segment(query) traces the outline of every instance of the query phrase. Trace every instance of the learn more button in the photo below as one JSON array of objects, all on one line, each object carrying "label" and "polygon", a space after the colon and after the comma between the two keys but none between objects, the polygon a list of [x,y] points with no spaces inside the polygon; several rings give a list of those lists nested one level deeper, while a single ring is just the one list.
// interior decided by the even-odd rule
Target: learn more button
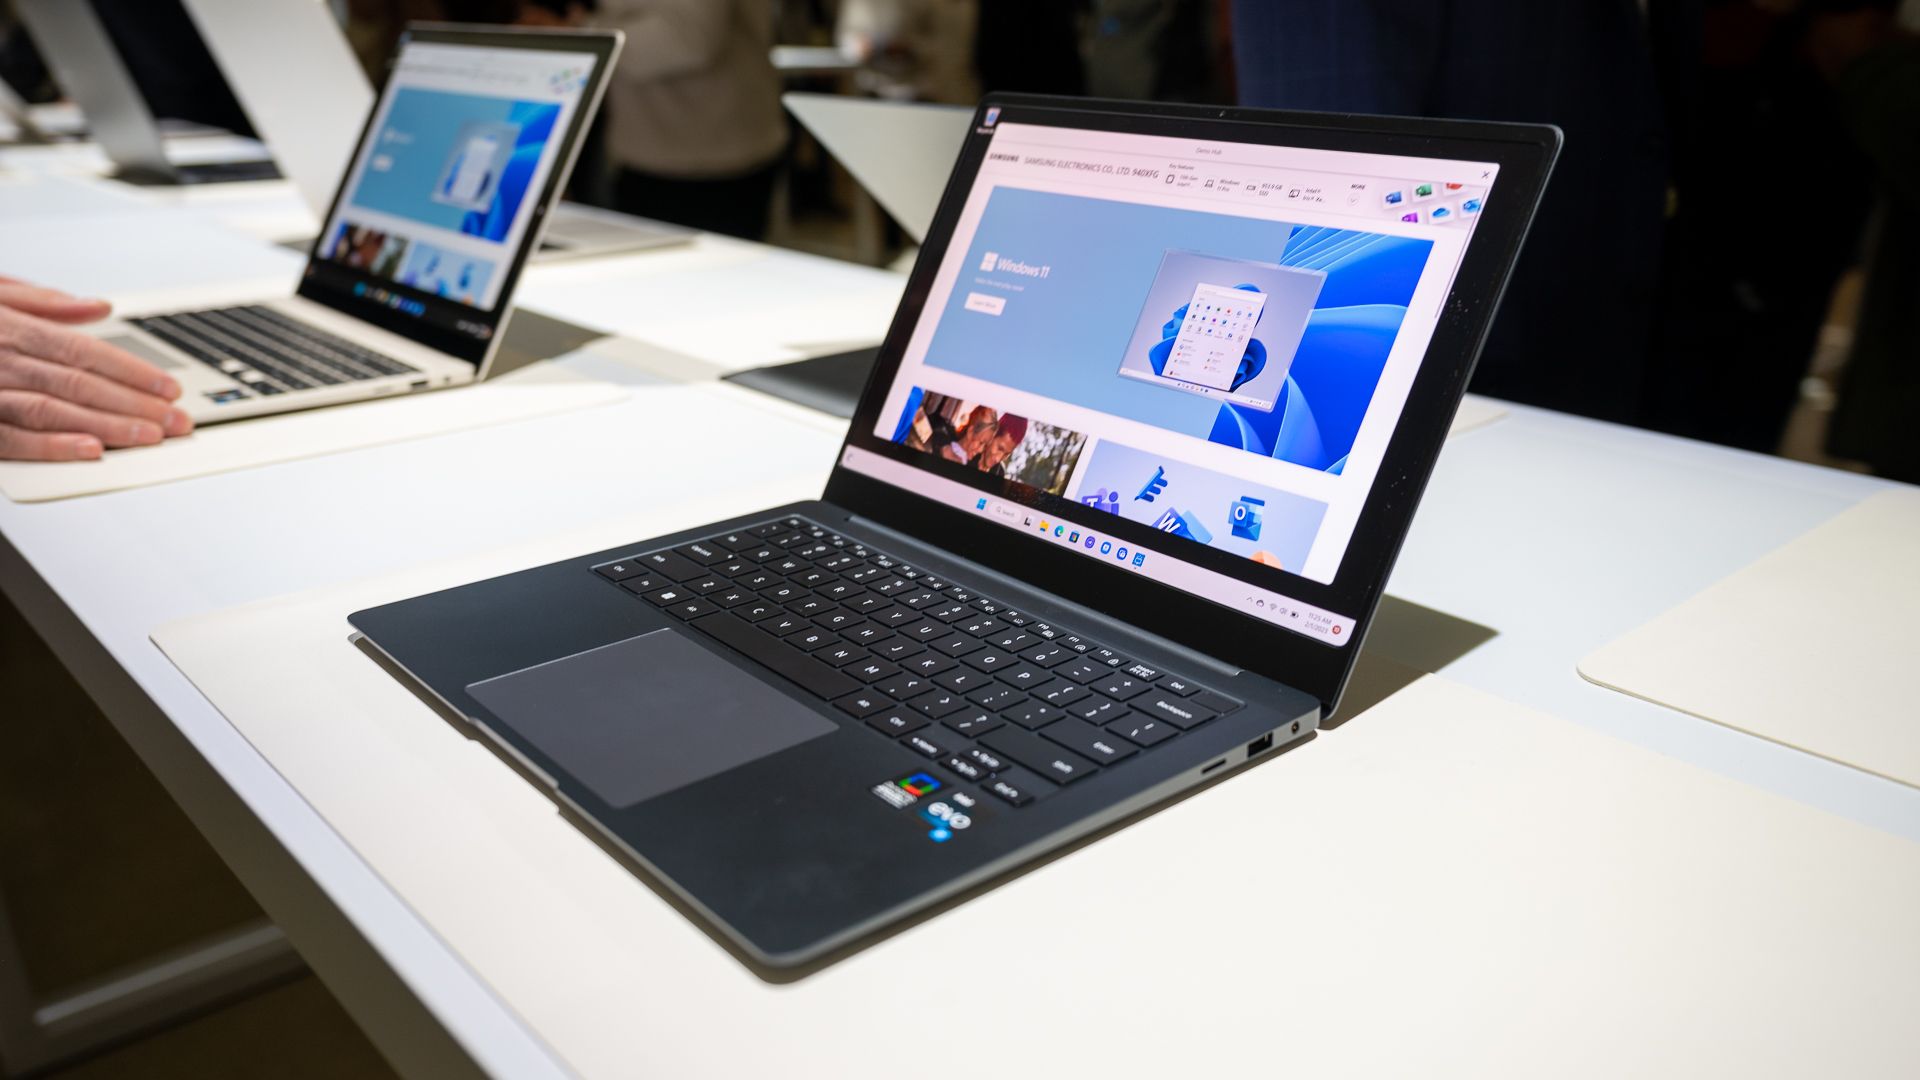
[{"label": "learn more button", "polygon": [[1003,312],[1005,304],[1004,297],[975,292],[970,292],[965,301],[965,306],[967,310],[995,316],[999,315]]}]

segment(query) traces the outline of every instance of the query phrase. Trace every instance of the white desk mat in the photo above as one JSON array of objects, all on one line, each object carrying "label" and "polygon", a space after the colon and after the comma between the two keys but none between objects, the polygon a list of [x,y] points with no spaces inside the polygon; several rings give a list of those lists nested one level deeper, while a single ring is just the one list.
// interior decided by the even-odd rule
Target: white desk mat
[{"label": "white desk mat", "polygon": [[0,493],[19,503],[45,501],[146,486],[517,421],[619,401],[630,395],[627,387],[583,377],[549,362],[530,365],[505,377],[470,386],[208,426],[154,446],[108,452],[101,460],[88,462],[0,462]]},{"label": "white desk mat", "polygon": [[1578,671],[1591,682],[1920,788],[1920,701],[1913,686],[1914,664],[1920,657],[1920,488],[1902,487],[1871,496],[1581,660]]},{"label": "white desk mat", "polygon": [[1920,846],[1432,676],[1306,746],[1276,757],[790,985],[763,982],[562,819],[535,789],[425,706],[347,641],[349,611],[706,520],[785,496],[771,491],[703,502],[515,549],[166,625],[153,640],[305,798],[568,1066],[587,1076],[876,1076],[957,1053],[1006,1076],[1415,1075],[1910,1076],[1920,1043]]}]

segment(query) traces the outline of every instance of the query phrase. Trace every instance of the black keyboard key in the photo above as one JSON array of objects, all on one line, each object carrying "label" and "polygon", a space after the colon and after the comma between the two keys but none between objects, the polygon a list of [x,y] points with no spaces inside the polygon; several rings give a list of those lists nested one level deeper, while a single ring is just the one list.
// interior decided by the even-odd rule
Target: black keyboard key
[{"label": "black keyboard key", "polygon": [[642,594],[653,591],[671,584],[670,580],[663,575],[651,572],[646,572],[638,576],[625,579],[619,583],[622,588],[637,594]]},{"label": "black keyboard key", "polygon": [[682,619],[691,620],[720,610],[717,606],[700,599],[690,599],[677,604],[668,605],[664,610]]},{"label": "black keyboard key", "polygon": [[802,601],[807,597],[806,591],[801,587],[785,582],[777,582],[771,586],[760,591],[764,598],[784,605],[790,603]]},{"label": "black keyboard key", "polygon": [[1032,734],[1011,728],[1004,728],[984,735],[980,742],[988,749],[999,754],[1055,783],[1070,783],[1091,774],[1097,768],[1091,761]]},{"label": "black keyboard key", "polygon": [[1098,647],[1095,643],[1073,634],[1064,634],[1056,639],[1057,643],[1073,652],[1084,654],[1089,652]]},{"label": "black keyboard key", "polygon": [[934,681],[937,685],[962,694],[992,683],[992,677],[985,673],[962,666],[949,670],[935,677]]},{"label": "black keyboard key", "polygon": [[800,617],[788,614],[766,620],[757,624],[760,629],[777,637],[785,637],[801,631],[813,629],[810,623]]},{"label": "black keyboard key", "polygon": [[882,611],[869,615],[870,619],[890,628],[898,628],[917,621],[919,617],[918,613],[906,608],[896,607],[890,607]]},{"label": "black keyboard key", "polygon": [[1151,717],[1170,723],[1183,730],[1190,729],[1213,718],[1216,714],[1211,710],[1200,707],[1193,699],[1183,699],[1157,691],[1132,703],[1133,707]]},{"label": "black keyboard key", "polygon": [[969,701],[982,708],[997,711],[1010,707],[1024,697],[1021,692],[1001,683],[993,683],[971,692],[966,695]]},{"label": "black keyboard key", "polygon": [[1062,708],[1090,695],[1090,691],[1079,685],[1065,680],[1055,680],[1050,683],[1033,691],[1033,694],[1049,704]]},{"label": "black keyboard key", "polygon": [[846,666],[868,658],[872,655],[866,650],[845,642],[841,642],[816,651],[811,656],[836,668]]},{"label": "black keyboard key", "polygon": [[1040,732],[1043,737],[1102,765],[1112,764],[1136,753],[1138,748],[1129,741],[1105,730],[1075,719],[1067,719],[1047,727]]},{"label": "black keyboard key", "polygon": [[1108,648],[1095,648],[1087,654],[1087,658],[1110,668],[1123,668],[1132,662],[1130,659]]},{"label": "black keyboard key", "polygon": [[903,595],[898,595],[894,597],[899,603],[911,609],[918,610],[937,603],[940,599],[937,594],[925,588],[923,581],[919,590]]},{"label": "black keyboard key", "polygon": [[987,778],[988,774],[987,770],[975,763],[959,756],[949,756],[941,763],[945,768],[964,779],[977,783]]},{"label": "black keyboard key", "polygon": [[645,572],[647,568],[635,561],[619,561],[594,568],[596,573],[612,581],[619,582]]},{"label": "black keyboard key", "polygon": [[938,653],[927,652],[901,662],[904,668],[919,674],[930,677],[957,666],[957,661]]},{"label": "black keyboard key", "polygon": [[938,719],[968,707],[968,704],[960,694],[942,689],[936,689],[909,701],[909,705],[931,717]]},{"label": "black keyboard key", "polygon": [[1000,772],[1012,768],[1011,761],[983,747],[972,747],[963,752],[966,757],[990,772]]},{"label": "black keyboard key", "polygon": [[1170,724],[1138,713],[1132,713],[1110,724],[1106,729],[1144,747],[1151,747],[1176,736],[1180,732]]},{"label": "black keyboard key", "polygon": [[697,620],[692,625],[779,675],[798,684],[810,693],[822,698],[836,698],[860,689],[856,681],[829,666],[817,662],[806,653],[790,647],[783,641],[760,632],[752,625],[739,619],[733,613],[724,613]]},{"label": "black keyboard key", "polygon": [[979,637],[986,637],[1003,628],[1003,623],[997,619],[989,616],[962,620],[957,623],[957,628],[966,633]]},{"label": "black keyboard key", "polygon": [[708,568],[714,572],[729,578],[737,578],[754,570],[754,564],[743,560],[733,559]]},{"label": "black keyboard key", "polygon": [[897,673],[878,682],[876,687],[898,700],[906,700],[935,688],[929,677],[922,676],[909,671],[897,671]]},{"label": "black keyboard key", "polygon": [[893,636],[893,632],[868,621],[844,630],[842,634],[846,639],[860,645],[869,647]]},{"label": "black keyboard key", "polygon": [[863,682],[871,684],[901,672],[898,666],[890,662],[869,657],[865,659],[843,667],[842,670]]},{"label": "black keyboard key", "polygon": [[763,539],[790,531],[790,526],[782,522],[770,522],[747,530],[752,536]]},{"label": "black keyboard key", "polygon": [[942,722],[957,733],[969,737],[975,737],[1002,726],[1004,721],[988,712],[977,709],[972,709],[945,717]]},{"label": "black keyboard key", "polygon": [[810,596],[793,602],[789,602],[786,606],[789,611],[797,615],[812,617],[832,609],[831,602],[815,597]]},{"label": "black keyboard key", "polygon": [[685,586],[698,594],[705,595],[729,587],[730,583],[725,578],[709,575],[684,582]]},{"label": "black keyboard key", "polygon": [[952,657],[959,657],[984,648],[984,643],[966,635],[956,634],[949,637],[933,642],[931,648]]},{"label": "black keyboard key", "polygon": [[830,630],[844,631],[865,621],[863,617],[841,608],[834,608],[814,616],[815,623]]},{"label": "black keyboard key", "polygon": [[892,597],[908,592],[914,588],[914,582],[899,576],[894,576],[877,583],[868,584],[871,590],[883,596]]},{"label": "black keyboard key", "polygon": [[1013,627],[1025,627],[1033,621],[1030,616],[1009,608],[1000,611],[998,616],[1006,624]]},{"label": "black keyboard key", "polygon": [[963,658],[965,663],[981,671],[991,673],[1010,669],[1016,665],[1015,657],[1009,654],[990,647],[986,649],[970,653]]},{"label": "black keyboard key", "polygon": [[903,662],[907,659],[925,651],[925,646],[917,642],[898,637],[894,637],[881,642],[872,649],[876,655],[897,662]]},{"label": "black keyboard key", "polygon": [[809,569],[790,578],[794,583],[809,588],[815,588],[835,580],[830,573],[813,569]]},{"label": "black keyboard key", "polygon": [[1125,701],[1145,692],[1151,688],[1148,683],[1123,673],[1115,673],[1094,683],[1093,688],[1103,694],[1116,700]]},{"label": "black keyboard key", "polygon": [[1126,674],[1143,682],[1151,683],[1160,678],[1162,672],[1143,663],[1135,662],[1125,668]]},{"label": "black keyboard key", "polygon": [[902,745],[929,758],[937,758],[945,753],[942,747],[922,734],[911,734],[900,741]]},{"label": "black keyboard key", "polygon": [[1022,659],[1044,668],[1049,668],[1066,662],[1076,656],[1073,652],[1055,643],[1048,643],[1029,649],[1021,654]]},{"label": "black keyboard key", "polygon": [[1088,683],[1100,678],[1106,674],[1106,668],[1083,657],[1080,657],[1053,669],[1052,674],[1083,684]]},{"label": "black keyboard key", "polygon": [[764,599],[758,599],[731,609],[733,614],[749,622],[759,622],[786,614],[785,610],[778,604]]},{"label": "black keyboard key", "polygon": [[959,621],[975,614],[970,608],[963,604],[949,603],[928,610],[927,614],[934,619],[944,623],[949,623]]},{"label": "black keyboard key", "polygon": [[925,726],[928,722],[925,718],[911,711],[898,708],[892,708],[867,716],[866,723],[877,730],[890,735],[904,735]]},{"label": "black keyboard key", "polygon": [[671,585],[659,589],[645,595],[645,599],[658,606],[664,607],[693,598],[696,594],[691,590],[681,585]]},{"label": "black keyboard key", "polygon": [[880,711],[891,705],[892,701],[884,695],[869,689],[854,692],[834,701],[835,706],[857,718],[864,718]]},{"label": "black keyboard key", "polygon": [[990,615],[996,614],[1005,607],[998,602],[987,598],[979,598],[972,603],[975,609]]},{"label": "black keyboard key", "polygon": [[990,642],[997,647],[1010,652],[1018,652],[1039,641],[1033,635],[1023,630],[1013,629],[1003,631],[990,637]]},{"label": "black keyboard key", "polygon": [[731,608],[759,599],[756,595],[746,590],[730,587],[707,596],[709,601],[722,608]]},{"label": "black keyboard key", "polygon": [[895,610],[893,605],[886,598],[869,594],[855,597],[847,601],[844,606],[851,610],[870,617],[874,617],[879,613]]},{"label": "black keyboard key", "polygon": [[1175,676],[1166,679],[1158,684],[1158,689],[1182,697],[1194,694],[1201,688],[1189,680]]},{"label": "black keyboard key", "polygon": [[930,642],[946,635],[948,629],[937,622],[923,621],[899,630],[901,635],[915,641]]},{"label": "black keyboard key", "polygon": [[847,571],[843,574],[844,579],[855,583],[864,584],[875,579],[886,579],[889,575],[885,569],[870,565],[862,565]]},{"label": "black keyboard key", "polygon": [[983,785],[983,789],[995,797],[1015,807],[1026,806],[1040,795],[1040,787],[1028,773],[997,776]]},{"label": "black keyboard key", "polygon": [[758,590],[775,586],[781,583],[781,579],[777,575],[757,570],[751,573],[735,576],[735,584],[750,589]]},{"label": "black keyboard key", "polygon": [[701,541],[679,546],[674,551],[704,566],[708,566],[727,560],[731,554],[730,550],[708,542]]},{"label": "black keyboard key", "polygon": [[821,569],[839,572],[859,565],[860,559],[851,554],[843,552],[822,560],[818,564]]},{"label": "black keyboard key", "polygon": [[1071,704],[1066,708],[1069,713],[1082,719],[1097,724],[1105,724],[1118,718],[1128,711],[1126,706],[1101,696],[1091,696],[1087,699]]},{"label": "black keyboard key", "polygon": [[835,600],[844,600],[857,594],[861,591],[859,586],[845,581],[837,581],[818,587],[816,591],[819,595]]},{"label": "black keyboard key", "polygon": [[764,564],[764,568],[772,572],[787,576],[811,572],[809,563],[787,556],[774,561]]},{"label": "black keyboard key", "polygon": [[676,581],[684,581],[705,575],[707,571],[702,565],[671,551],[658,551],[642,555],[639,559],[648,569],[664,575]]},{"label": "black keyboard key", "polygon": [[1051,681],[1051,675],[1046,671],[1025,663],[1021,663],[996,672],[997,677],[1003,682],[1023,690],[1030,689],[1044,685]]},{"label": "black keyboard key", "polygon": [[1001,715],[1012,722],[1030,730],[1037,729],[1057,721],[1065,715],[1062,709],[1037,700],[1029,700],[1015,705],[1003,711]]},{"label": "black keyboard key", "polygon": [[730,552],[739,551],[757,545],[758,539],[745,532],[731,532],[712,539],[711,543],[726,549]]},{"label": "black keyboard key", "polygon": [[781,558],[784,554],[784,550],[778,545],[763,545],[758,547],[746,549],[736,554],[755,563],[763,564]]},{"label": "black keyboard key", "polygon": [[836,635],[823,629],[813,628],[788,636],[785,640],[787,644],[807,652],[813,652],[842,640]]}]

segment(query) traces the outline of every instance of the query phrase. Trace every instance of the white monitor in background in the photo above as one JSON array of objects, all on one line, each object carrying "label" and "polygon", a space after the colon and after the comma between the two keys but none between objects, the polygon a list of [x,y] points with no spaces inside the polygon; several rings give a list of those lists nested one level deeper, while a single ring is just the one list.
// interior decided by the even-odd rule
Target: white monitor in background
[{"label": "white monitor in background", "polygon": [[892,102],[824,94],[788,93],[781,98],[786,107],[902,227],[916,244],[923,243],[970,125],[973,109],[954,106]]},{"label": "white monitor in background", "polygon": [[184,0],[188,12],[260,139],[269,147],[283,174],[291,180],[316,217],[324,217],[374,101],[374,92],[326,0]]}]

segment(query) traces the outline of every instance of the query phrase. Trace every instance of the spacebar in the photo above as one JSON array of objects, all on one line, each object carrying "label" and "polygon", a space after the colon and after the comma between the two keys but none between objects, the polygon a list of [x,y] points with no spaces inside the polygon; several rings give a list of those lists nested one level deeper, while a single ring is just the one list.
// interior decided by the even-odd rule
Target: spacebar
[{"label": "spacebar", "polygon": [[692,625],[778,674],[793,681],[811,693],[823,698],[834,698],[861,688],[862,684],[740,619],[727,613],[716,613],[694,621]]}]

